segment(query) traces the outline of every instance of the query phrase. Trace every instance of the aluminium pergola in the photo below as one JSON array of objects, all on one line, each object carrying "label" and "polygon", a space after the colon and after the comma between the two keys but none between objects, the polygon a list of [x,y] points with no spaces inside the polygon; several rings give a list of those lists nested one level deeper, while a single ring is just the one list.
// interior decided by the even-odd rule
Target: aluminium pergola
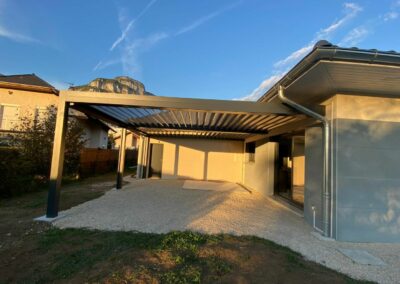
[{"label": "aluminium pergola", "polygon": [[53,218],[58,216],[61,183],[63,166],[64,150],[69,108],[72,107],[89,115],[106,121],[122,128],[121,143],[119,154],[117,178],[117,189],[122,188],[122,177],[124,168],[126,132],[127,129],[143,137],[162,136],[197,137],[211,139],[237,139],[241,140],[275,135],[311,122],[311,121],[283,104],[278,102],[260,102],[202,99],[131,95],[112,93],[105,93],[70,91],[60,91],[59,98],[50,175],[50,179],[46,217]]}]

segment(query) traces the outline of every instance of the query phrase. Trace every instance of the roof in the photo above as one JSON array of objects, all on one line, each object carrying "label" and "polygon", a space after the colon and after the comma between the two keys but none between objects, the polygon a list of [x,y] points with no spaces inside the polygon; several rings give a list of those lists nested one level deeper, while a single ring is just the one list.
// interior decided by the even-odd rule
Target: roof
[{"label": "roof", "polygon": [[0,75],[0,84],[6,87],[26,90],[33,90],[54,93],[59,93],[54,87],[44,80],[34,74],[19,74],[17,75]]},{"label": "roof", "polygon": [[[374,49],[345,48],[334,45],[324,39],[316,43],[312,51],[307,55],[261,97],[257,101],[262,102],[270,101],[276,96],[279,85],[287,88],[298,81],[305,81],[304,74],[323,61],[325,65],[314,72],[314,78],[309,80],[309,87],[301,90],[303,92],[313,92],[311,89],[324,91],[331,94],[327,89],[319,88],[322,81],[332,86],[333,92],[359,93],[368,93],[367,86],[373,94],[377,90],[384,91],[388,88],[383,83],[388,84],[391,78],[393,85],[399,86],[400,81],[393,82],[394,79],[400,79],[400,72],[398,75],[393,73],[393,67],[400,67],[400,53],[392,50],[388,51],[381,51]],[[367,78],[373,80],[373,84],[366,84]],[[393,90],[391,89],[386,91],[386,95],[390,95]],[[300,93],[300,84],[297,84],[298,89],[297,96]],[[386,73],[392,73],[392,78],[388,77]],[[340,77],[341,75],[341,82],[333,79]],[[365,72],[367,65],[371,71]],[[346,82],[351,85],[344,86]],[[355,86],[356,81],[360,84]],[[385,73],[385,70],[391,70]],[[336,67],[332,66],[336,63]],[[375,87],[375,91],[371,88]]]}]

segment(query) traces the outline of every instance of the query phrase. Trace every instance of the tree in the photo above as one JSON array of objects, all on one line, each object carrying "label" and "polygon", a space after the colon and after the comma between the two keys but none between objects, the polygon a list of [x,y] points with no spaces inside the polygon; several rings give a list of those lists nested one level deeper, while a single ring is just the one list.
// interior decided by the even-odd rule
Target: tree
[{"label": "tree", "polygon": [[[20,151],[21,160],[30,166],[34,175],[39,176],[47,180],[49,176],[51,163],[52,151],[55,127],[57,110],[55,106],[51,105],[44,112],[39,115],[35,115],[35,119],[32,121],[32,115],[26,115],[21,118],[21,123],[15,128],[16,134],[13,136],[14,144]],[[64,174],[71,175],[77,174],[79,169],[79,164],[80,152],[86,142],[83,138],[84,131],[75,118],[68,119],[68,126],[66,136],[64,158]]]}]

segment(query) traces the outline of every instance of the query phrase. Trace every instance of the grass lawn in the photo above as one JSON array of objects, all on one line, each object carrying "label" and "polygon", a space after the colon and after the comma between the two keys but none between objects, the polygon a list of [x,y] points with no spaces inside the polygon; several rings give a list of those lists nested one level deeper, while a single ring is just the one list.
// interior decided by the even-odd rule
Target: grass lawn
[{"label": "grass lawn", "polygon": [[[108,232],[79,229],[56,229],[45,223],[34,222],[32,218],[45,214],[46,190],[7,200],[0,200],[0,283],[133,283],[290,283],[360,283],[341,274],[309,261],[304,260],[300,255],[286,248],[269,241],[253,237],[237,237],[226,235],[206,235],[189,232],[174,232],[167,234],[148,234],[136,232]],[[99,196],[114,186],[115,174],[101,176],[67,184],[61,191],[61,210],[66,209]]]}]

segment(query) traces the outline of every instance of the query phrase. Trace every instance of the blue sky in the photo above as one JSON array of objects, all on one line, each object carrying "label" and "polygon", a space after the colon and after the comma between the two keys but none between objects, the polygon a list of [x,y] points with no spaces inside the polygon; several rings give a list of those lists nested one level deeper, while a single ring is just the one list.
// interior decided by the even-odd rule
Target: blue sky
[{"label": "blue sky", "polygon": [[77,85],[84,84],[97,77],[112,78],[116,76],[127,75],[144,82],[147,90],[157,95],[164,96],[230,99],[255,99],[263,93],[297,62],[309,52],[316,41],[324,39],[345,47],[375,48],[381,50],[400,50],[400,0],[340,1],[336,0],[314,1],[216,0],[140,0],[114,1],[96,0],[88,1],[74,0],[64,1],[42,0],[0,0],[0,74],[35,73],[59,88],[67,88],[69,82]]}]

